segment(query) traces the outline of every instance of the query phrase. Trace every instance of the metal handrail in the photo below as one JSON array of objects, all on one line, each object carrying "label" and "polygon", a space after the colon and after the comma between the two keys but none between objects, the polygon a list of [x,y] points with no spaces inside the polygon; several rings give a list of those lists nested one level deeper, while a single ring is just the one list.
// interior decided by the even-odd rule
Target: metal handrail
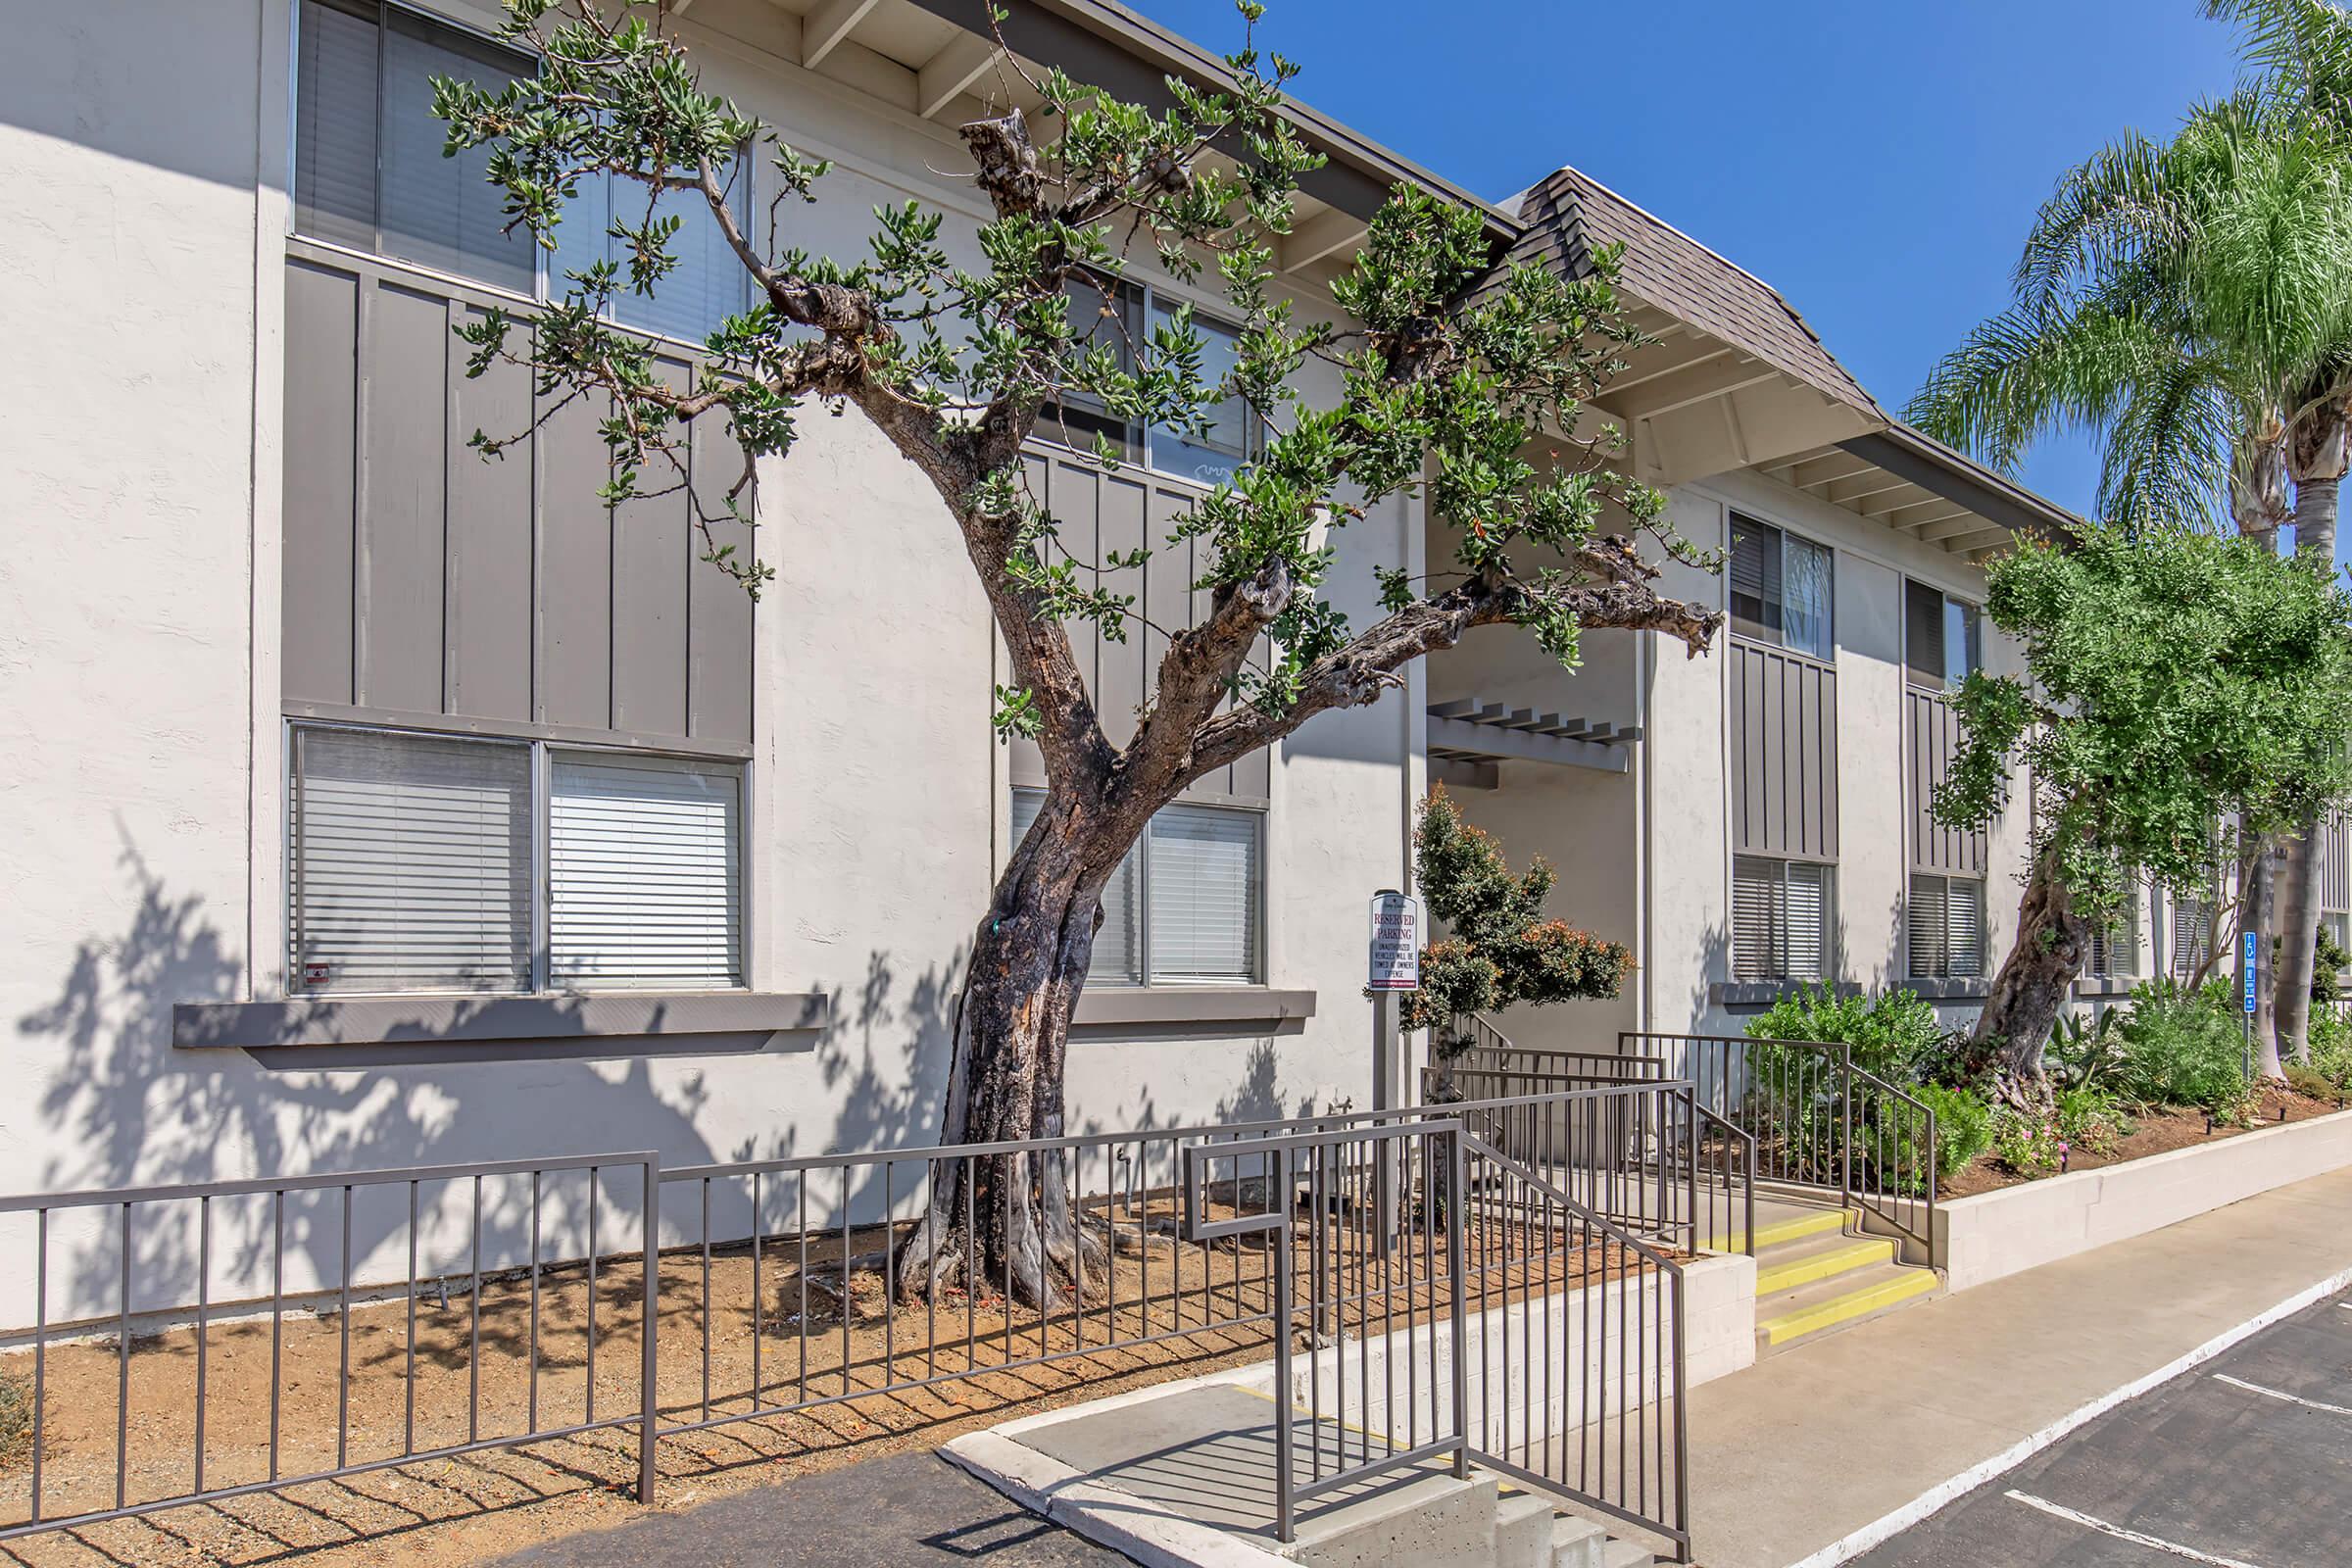
[{"label": "metal handrail", "polygon": [[1711,1124],[1743,1146],[1745,1155],[1740,1167],[1742,1179],[1738,1184],[1744,1207],[1740,1230],[1742,1254],[1755,1256],[1754,1172],[1756,1168],[1758,1145],[1754,1133],[1736,1124],[1697,1101],[1694,1092],[1689,1101],[1695,1117]]}]

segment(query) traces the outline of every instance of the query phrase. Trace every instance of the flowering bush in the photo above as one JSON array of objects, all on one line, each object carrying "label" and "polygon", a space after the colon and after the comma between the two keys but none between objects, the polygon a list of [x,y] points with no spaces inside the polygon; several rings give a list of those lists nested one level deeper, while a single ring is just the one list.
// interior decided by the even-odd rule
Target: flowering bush
[{"label": "flowering bush", "polygon": [[1992,1144],[1995,1159],[2006,1168],[2022,1176],[2040,1177],[2060,1170],[2068,1150],[2055,1121],[2006,1109],[1995,1116],[1992,1128]]}]

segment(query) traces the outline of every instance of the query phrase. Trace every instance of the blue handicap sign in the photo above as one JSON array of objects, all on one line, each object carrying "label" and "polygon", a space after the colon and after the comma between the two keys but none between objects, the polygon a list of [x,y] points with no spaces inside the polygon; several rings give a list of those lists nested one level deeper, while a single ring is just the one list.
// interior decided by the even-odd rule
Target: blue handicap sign
[{"label": "blue handicap sign", "polygon": [[2242,954],[2243,1010],[2247,1015],[2256,1012],[2258,948],[2259,932],[2248,931],[2243,934]]}]

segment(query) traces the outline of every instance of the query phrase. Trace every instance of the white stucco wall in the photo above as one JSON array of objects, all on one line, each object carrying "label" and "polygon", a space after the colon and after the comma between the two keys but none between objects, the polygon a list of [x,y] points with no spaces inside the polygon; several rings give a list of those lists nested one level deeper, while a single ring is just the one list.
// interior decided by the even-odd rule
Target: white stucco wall
[{"label": "white stucco wall", "polygon": [[[751,978],[756,989],[829,993],[830,1028],[681,1051],[623,1040],[475,1058],[348,1061],[172,1049],[171,1005],[283,995],[277,523],[288,27],[286,0],[137,1],[26,15],[0,64],[0,187],[17,219],[0,230],[0,258],[16,299],[0,462],[19,547],[0,558],[0,791],[14,831],[0,838],[0,1018],[12,1035],[13,1092],[0,1106],[0,1193],[644,1149],[670,1164],[931,1142],[960,964],[1004,848],[1005,761],[987,725],[996,649],[983,599],[937,498],[858,419],[808,418],[804,446],[763,478],[762,554],[780,568],[757,612],[757,730],[751,788]],[[1164,1125],[1368,1101],[1361,908],[1374,887],[1402,885],[1423,692],[1419,676],[1372,709],[1315,720],[1281,749],[1267,837],[1269,984],[1317,993],[1319,1015],[1273,1034],[1232,1023],[1084,1032],[1068,1063],[1073,1128]],[[806,150],[839,160],[818,206],[790,212],[813,250],[861,246],[874,204],[917,195],[951,211],[950,248],[968,256],[978,213],[953,129],[801,71],[762,46],[773,8],[712,0],[702,53],[711,76]],[[1412,559],[1421,545],[1418,507],[1394,503],[1348,530],[1329,594],[1363,619],[1376,606],[1371,563]],[[318,1231],[296,1272],[325,1277],[334,1238]],[[359,1250],[391,1245],[389,1224],[371,1224]],[[0,1218],[0,1250],[19,1247],[23,1224]],[[21,1320],[21,1287],[0,1319]]]}]

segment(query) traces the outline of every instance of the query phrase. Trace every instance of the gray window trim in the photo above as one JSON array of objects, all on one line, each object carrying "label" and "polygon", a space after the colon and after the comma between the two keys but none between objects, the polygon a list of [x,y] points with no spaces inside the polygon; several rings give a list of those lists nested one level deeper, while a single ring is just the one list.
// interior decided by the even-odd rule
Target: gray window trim
[{"label": "gray window trim", "polygon": [[[1838,547],[1737,507],[1726,508],[1726,634],[1756,646],[1770,649],[1826,669],[1835,669],[1838,628],[1836,604]],[[1777,639],[1740,629],[1730,615],[1729,544],[1732,537],[1740,532],[1742,523],[1750,530],[1770,531],[1783,540],[1783,625]],[[1792,538],[1829,556],[1831,570],[1827,632],[1830,654],[1825,659],[1788,643],[1786,624],[1786,543]]]},{"label": "gray window trim", "polygon": [[[1902,577],[1902,602],[1899,608],[1902,645],[1902,666],[1906,684],[1915,690],[1946,694],[1956,689],[1946,678],[1933,686],[1920,679],[1911,660],[1909,595],[1913,585],[1938,595],[1947,607],[1957,606],[1976,618],[1981,669],[1984,634],[1983,606],[1953,593],[1931,581],[1906,574]],[[1944,662],[1948,669],[1949,650],[1947,646]]]},{"label": "gray window trim", "polygon": [[411,1043],[478,1045],[821,1031],[831,1025],[831,998],[824,992],[763,993],[738,990],[684,992],[621,991],[521,995],[513,993],[304,996],[280,1002],[173,1004],[172,1043],[176,1049],[302,1050]]},{"label": "gray window trim", "polygon": [[[523,991],[309,992],[301,988],[290,966],[283,980],[287,1003],[253,1004],[309,1008],[368,1000],[411,1004],[438,1000],[474,1004],[502,1000],[653,997],[660,998],[755,996],[751,983],[756,942],[756,902],[751,895],[749,872],[756,819],[750,763],[732,756],[717,757],[668,744],[616,744],[611,735],[596,731],[593,739],[485,732],[429,722],[402,723],[317,720],[289,715],[281,724],[281,835],[290,831],[295,799],[293,739],[297,729],[332,729],[491,745],[530,747],[532,846],[528,867],[531,990]],[[553,751],[599,752],[627,757],[654,757],[733,767],[739,776],[739,831],[735,851],[741,940],[738,981],[733,985],[651,992],[642,987],[579,988],[555,986],[551,973],[550,756]],[[293,867],[289,861],[281,869],[283,948],[288,954],[299,939]],[[608,1033],[660,1031],[603,1030]]]},{"label": "gray window trim", "polygon": [[[1122,276],[1099,279],[1105,292],[1132,294],[1141,333],[1149,335],[1150,318],[1155,302],[1165,299],[1177,305],[1192,304],[1196,323],[1204,323],[1239,337],[1243,326],[1180,294],[1164,291],[1145,279]],[[1200,488],[1204,494],[1215,487],[1205,480],[1157,465],[1152,425],[1131,426],[1126,442],[1127,461],[1164,479]],[[1056,449],[1084,454],[1088,449],[1063,440],[1063,427],[1050,400],[1037,421],[1035,438]],[[1247,454],[1237,460],[1237,466],[1248,466],[1262,458],[1266,434],[1254,409],[1247,434]]]}]

